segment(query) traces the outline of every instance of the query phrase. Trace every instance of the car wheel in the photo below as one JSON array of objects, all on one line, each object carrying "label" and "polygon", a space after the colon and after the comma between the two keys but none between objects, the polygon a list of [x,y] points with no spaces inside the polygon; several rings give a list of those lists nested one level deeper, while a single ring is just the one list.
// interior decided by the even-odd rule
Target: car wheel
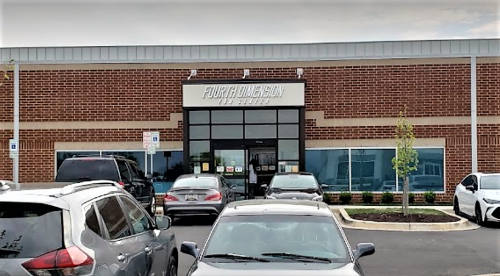
[{"label": "car wheel", "polygon": [[153,189],[151,194],[151,198],[150,203],[148,209],[149,214],[154,217],[156,214],[156,207],[157,209],[156,203],[156,199],[154,189]]},{"label": "car wheel", "polygon": [[168,270],[168,276],[177,276],[177,272],[178,270],[177,265],[177,261],[175,257],[171,256],[169,261]]},{"label": "car wheel", "polygon": [[478,225],[482,225],[483,223],[483,221],[481,211],[479,204],[476,204],[475,209],[475,220]]},{"label": "car wheel", "polygon": [[460,215],[461,211],[460,213],[459,201],[458,203],[458,198],[455,197],[454,204],[454,211],[456,215]]}]

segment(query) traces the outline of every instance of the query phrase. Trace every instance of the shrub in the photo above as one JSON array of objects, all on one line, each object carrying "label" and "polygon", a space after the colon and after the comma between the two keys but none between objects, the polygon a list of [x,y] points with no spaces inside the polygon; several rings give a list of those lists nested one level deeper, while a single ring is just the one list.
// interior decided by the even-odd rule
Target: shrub
[{"label": "shrub", "polygon": [[389,191],[385,191],[382,195],[381,202],[385,204],[389,204],[393,203],[394,199],[394,197],[393,193]]},{"label": "shrub", "polygon": [[324,194],[323,192],[323,202],[327,203],[328,204],[332,203],[331,202],[332,197],[330,193],[325,192]]},{"label": "shrub", "polygon": [[362,199],[364,203],[369,204],[373,202],[373,193],[369,191],[364,191],[362,194]]},{"label": "shrub", "polygon": [[436,193],[435,195],[434,191],[428,191],[424,193],[424,198],[425,202],[430,203],[428,204],[433,204],[436,198]]},{"label": "shrub", "polygon": [[414,193],[409,192],[411,193],[408,194],[409,202],[411,204],[415,202],[415,197]]},{"label": "shrub", "polygon": [[342,204],[345,204],[343,205],[349,204],[352,199],[352,194],[350,192],[346,191],[342,191],[339,196],[339,199]]}]

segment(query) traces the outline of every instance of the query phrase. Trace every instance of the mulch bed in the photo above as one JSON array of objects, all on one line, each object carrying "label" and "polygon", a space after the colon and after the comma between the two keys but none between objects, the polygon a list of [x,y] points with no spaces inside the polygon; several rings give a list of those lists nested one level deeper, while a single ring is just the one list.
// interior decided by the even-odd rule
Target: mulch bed
[{"label": "mulch bed", "polygon": [[418,214],[410,214],[406,217],[401,213],[368,213],[364,214],[353,214],[349,216],[353,219],[365,221],[384,222],[393,222],[412,223],[416,222],[427,223],[435,223],[456,222],[460,220],[459,218],[447,215],[440,215]]}]

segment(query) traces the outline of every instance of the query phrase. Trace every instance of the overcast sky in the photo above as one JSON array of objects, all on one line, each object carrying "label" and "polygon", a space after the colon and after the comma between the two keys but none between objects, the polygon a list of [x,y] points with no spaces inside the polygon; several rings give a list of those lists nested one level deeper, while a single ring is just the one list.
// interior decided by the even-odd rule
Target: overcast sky
[{"label": "overcast sky", "polygon": [[500,0],[283,0],[98,0],[0,0],[0,47],[38,46],[71,46],[156,45],[231,44],[372,41],[471,38],[500,38]]}]

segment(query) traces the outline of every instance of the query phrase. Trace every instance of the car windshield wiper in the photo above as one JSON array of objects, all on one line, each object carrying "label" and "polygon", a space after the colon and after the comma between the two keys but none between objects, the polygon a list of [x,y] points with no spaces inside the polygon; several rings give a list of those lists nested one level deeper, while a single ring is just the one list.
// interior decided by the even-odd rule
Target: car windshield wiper
[{"label": "car windshield wiper", "polygon": [[226,253],[228,254],[213,254],[205,255],[204,258],[220,258],[236,260],[241,260],[243,261],[248,260],[252,260],[262,262],[269,262],[269,260],[256,257],[247,256],[238,254],[230,253]]},{"label": "car windshield wiper", "polygon": [[284,252],[272,252],[268,253],[262,253],[261,255],[281,258],[285,258],[292,259],[298,261],[315,261],[313,260],[327,262],[331,263],[331,260],[327,258],[318,257],[305,255],[296,254]]}]

